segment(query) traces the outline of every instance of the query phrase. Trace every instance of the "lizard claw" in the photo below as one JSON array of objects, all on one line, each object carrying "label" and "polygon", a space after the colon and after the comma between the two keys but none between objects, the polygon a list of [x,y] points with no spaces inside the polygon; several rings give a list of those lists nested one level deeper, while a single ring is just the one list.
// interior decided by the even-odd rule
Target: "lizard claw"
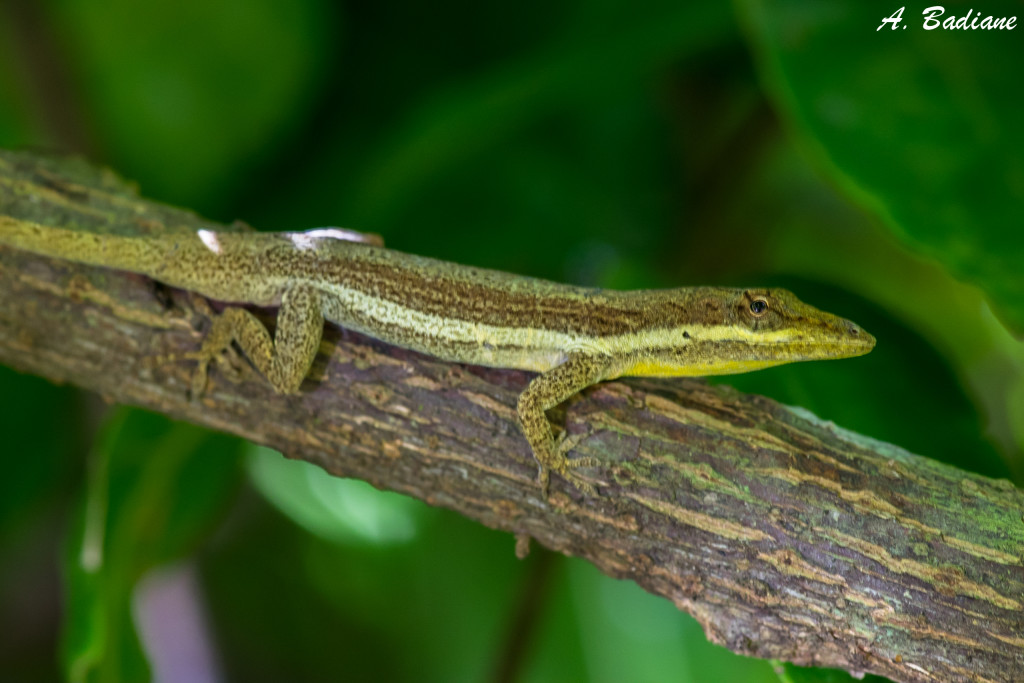
[{"label": "lizard claw", "polygon": [[211,361],[215,363],[223,376],[234,384],[242,383],[253,371],[244,361],[239,353],[232,347],[228,346],[220,351],[212,353],[201,350],[189,352],[152,356],[144,360],[146,366],[151,369],[184,361],[197,361],[197,367],[193,372],[190,384],[190,389],[193,399],[198,399],[205,393],[208,382],[208,369]]},{"label": "lizard claw", "polygon": [[190,389],[192,399],[197,400],[207,391],[209,363],[214,362],[221,374],[232,383],[239,384],[252,375],[253,369],[233,344],[234,330],[231,325],[224,323],[225,317],[212,309],[205,298],[195,293],[190,293],[190,302],[194,310],[200,315],[212,321],[212,326],[204,335],[202,343],[198,351],[158,356],[149,359],[148,364],[152,367],[188,360],[197,362],[197,366],[192,375]]},{"label": "lizard claw", "polygon": [[204,355],[200,352],[196,352],[185,355],[193,357],[199,362],[193,373],[190,389],[191,393],[191,399],[196,402],[205,392],[208,381],[208,367],[210,358]]},{"label": "lizard claw", "polygon": [[566,455],[587,435],[583,434],[569,435],[564,430],[559,436],[555,444],[549,464],[545,463],[540,463],[538,478],[545,498],[549,498],[550,471],[555,471],[585,495],[590,496],[596,496],[597,492],[594,486],[574,472],[577,468],[588,467],[596,467],[600,465],[600,460],[593,457],[584,457],[569,459]]},{"label": "lizard claw", "polygon": [[538,482],[541,488],[542,494],[545,499],[550,499],[550,469],[546,466],[540,463],[538,470]]}]

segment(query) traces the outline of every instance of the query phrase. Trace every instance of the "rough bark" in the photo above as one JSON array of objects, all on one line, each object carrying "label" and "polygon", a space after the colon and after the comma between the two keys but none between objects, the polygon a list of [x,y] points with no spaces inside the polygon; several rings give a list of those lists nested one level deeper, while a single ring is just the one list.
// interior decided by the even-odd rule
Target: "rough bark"
[{"label": "rough bark", "polygon": [[[194,315],[189,296],[139,276],[59,262],[0,247],[0,364],[96,391],[112,401],[136,405],[262,443],[340,475],[356,477],[452,510],[568,554],[584,557],[611,576],[631,579],[697,617],[712,640],[751,656],[885,675],[897,681],[1024,681],[1024,494],[1007,482],[986,479],[854,434],[771,400],[693,381],[632,381],[608,383],[586,391],[552,416],[573,434],[583,434],[577,454],[598,457],[605,466],[588,470],[601,495],[587,498],[555,476],[551,501],[539,495],[532,456],[515,423],[516,398],[530,377],[527,373],[447,364],[328,325],[316,367],[297,398],[277,395],[255,374],[236,384],[214,368],[208,393],[198,403],[188,400],[189,362],[152,366],[147,358],[196,349],[202,317]],[[132,234],[219,227],[190,213],[139,199],[127,183],[83,163],[0,151],[0,214],[57,226]]]}]

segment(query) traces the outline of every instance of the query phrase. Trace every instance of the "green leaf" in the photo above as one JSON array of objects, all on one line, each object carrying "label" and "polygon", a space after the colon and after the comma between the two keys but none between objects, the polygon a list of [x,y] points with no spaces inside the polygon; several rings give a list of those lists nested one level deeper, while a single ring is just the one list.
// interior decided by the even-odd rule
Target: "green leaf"
[{"label": "green leaf", "polygon": [[884,683],[890,679],[874,675],[867,675],[859,679],[845,671],[834,669],[811,668],[801,667],[788,663],[774,662],[775,670],[780,683],[854,683],[858,681],[862,683]]},{"label": "green leaf", "polygon": [[184,555],[213,524],[236,487],[238,479],[238,440],[139,411],[119,408],[108,420],[93,450],[83,499],[78,511],[65,556],[66,611],[62,647],[63,672],[70,681],[97,681],[146,680],[149,676],[149,668],[132,620],[131,610],[134,586],[145,571],[156,565]]},{"label": "green leaf", "polygon": [[415,536],[422,505],[413,499],[393,492],[379,491],[366,482],[332,476],[321,468],[308,462],[287,459],[278,452],[262,446],[248,445],[247,468],[257,489],[281,511],[302,527],[326,540],[345,543],[362,542],[384,545],[408,541]]},{"label": "green leaf", "polygon": [[[1024,45],[1018,31],[923,30],[922,8],[908,6],[899,30],[875,28],[897,8],[849,0],[812,4],[795,0],[742,0],[739,5],[745,18],[765,84],[802,143],[846,192],[881,217],[896,233],[961,276],[980,284],[996,304],[998,314],[1019,332],[1024,330],[1024,231],[1019,217],[1024,195],[1024,98],[1019,87],[1019,66],[1024,60]],[[1019,13],[1020,4],[994,1],[981,8],[982,15],[1013,16]],[[970,5],[947,6],[947,15],[966,13]]]},{"label": "green leaf", "polygon": [[139,182],[149,196],[165,198],[199,209],[204,202],[222,203],[226,177],[237,180],[274,147],[274,141],[294,131],[315,100],[315,90],[332,59],[335,44],[326,30],[334,23],[334,10],[330,2],[292,2],[288,0],[183,0],[163,2],[64,0],[55,3],[53,18],[70,40],[69,50],[104,148],[120,173]]},{"label": "green leaf", "polygon": [[582,643],[583,657],[589,677],[594,680],[677,681],[684,683],[713,683],[717,681],[743,681],[747,683],[769,683],[776,679],[767,661],[740,656],[708,641],[702,628],[693,617],[681,611],[670,602],[646,592],[633,582],[613,579],[603,575],[591,565],[578,559],[566,562],[571,586],[573,607]]},{"label": "green leaf", "polygon": [[513,536],[486,528],[452,512],[430,508],[418,501],[410,501],[421,517],[416,536],[400,544],[328,541],[285,519],[270,506],[250,505],[248,515],[237,517],[230,534],[203,556],[202,573],[224,667],[230,680],[337,680],[341,661],[347,680],[443,681],[489,680],[512,614],[517,610],[525,564],[515,557]]}]

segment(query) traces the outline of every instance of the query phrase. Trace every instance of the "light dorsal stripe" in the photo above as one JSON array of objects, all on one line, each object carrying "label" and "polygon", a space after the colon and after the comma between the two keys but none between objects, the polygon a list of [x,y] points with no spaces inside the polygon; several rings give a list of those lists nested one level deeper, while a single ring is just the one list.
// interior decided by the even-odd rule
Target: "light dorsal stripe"
[{"label": "light dorsal stripe", "polygon": [[[785,330],[755,332],[744,326],[693,324],[634,333],[593,336],[528,325],[497,326],[423,312],[355,289],[335,285],[330,288],[340,305],[325,311],[325,316],[336,323],[391,343],[440,357],[489,366],[544,371],[561,364],[567,353],[577,350],[614,356],[646,349],[681,347],[700,342],[740,341],[749,344],[766,344],[791,339],[793,330]],[[363,316],[376,322],[371,326],[359,322]]]}]

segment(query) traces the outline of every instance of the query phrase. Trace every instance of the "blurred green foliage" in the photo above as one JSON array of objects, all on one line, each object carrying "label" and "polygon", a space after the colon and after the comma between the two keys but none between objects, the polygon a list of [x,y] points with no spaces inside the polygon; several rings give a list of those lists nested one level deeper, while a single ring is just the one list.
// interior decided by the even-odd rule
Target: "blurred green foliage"
[{"label": "blurred green foliage", "polygon": [[[1019,73],[1006,65],[1019,62],[1024,53],[1019,31],[959,31],[951,36],[922,29],[923,18],[909,8],[899,29],[885,28],[866,36],[862,28],[879,24],[878,5],[850,0],[817,4],[788,0],[745,0],[740,3],[763,64],[770,94],[789,113],[805,147],[843,188],[882,217],[888,226],[957,273],[982,285],[1000,313],[1018,333],[1024,330],[1024,249],[1019,208],[1024,201],[1024,128],[1024,100],[1018,91]],[[1003,18],[1020,12],[1019,2],[988,2],[976,12]],[[971,7],[958,3],[942,13],[942,18],[965,16]]]},{"label": "blurred green foliage", "polygon": [[[809,302],[858,321],[880,340],[872,355],[842,362],[796,365],[719,380],[802,407],[841,425],[968,469],[1021,480],[1024,446],[1024,277],[1024,233],[1016,216],[1024,191],[1020,30],[1008,33],[921,30],[920,7],[906,6],[903,29],[875,31],[884,16],[869,3],[739,0],[736,5],[669,0],[562,2],[333,3],[327,0],[17,1],[0,5],[0,147],[37,146],[85,153],[139,183],[144,194],[227,222],[239,218],[265,230],[337,225],[381,233],[397,249],[542,277],[619,288],[711,284],[788,286]],[[145,632],[139,578],[171,560],[199,571],[190,598],[207,626],[191,633],[223,675],[242,680],[410,679],[769,681],[848,680],[848,675],[745,660],[706,642],[697,623],[666,602],[538,548],[524,563],[514,558],[512,538],[418,503],[331,478],[237,442],[130,410],[102,416],[89,397],[0,368],[0,429],[7,468],[0,482],[0,632],[0,668],[17,680],[134,680],[164,668],[161,639]],[[983,11],[1012,15],[1021,5],[992,1]],[[62,589],[52,567],[63,536]]]},{"label": "blurred green foliage", "polygon": [[131,610],[134,586],[148,569],[175,559],[193,549],[197,539],[209,533],[211,521],[217,518],[237,487],[239,454],[242,445],[235,439],[138,410],[120,409],[109,415],[89,457],[81,501],[73,517],[64,559],[68,614],[75,617],[64,621],[63,648],[64,669],[67,680],[123,681],[140,680],[148,675],[149,669],[136,637]]}]

